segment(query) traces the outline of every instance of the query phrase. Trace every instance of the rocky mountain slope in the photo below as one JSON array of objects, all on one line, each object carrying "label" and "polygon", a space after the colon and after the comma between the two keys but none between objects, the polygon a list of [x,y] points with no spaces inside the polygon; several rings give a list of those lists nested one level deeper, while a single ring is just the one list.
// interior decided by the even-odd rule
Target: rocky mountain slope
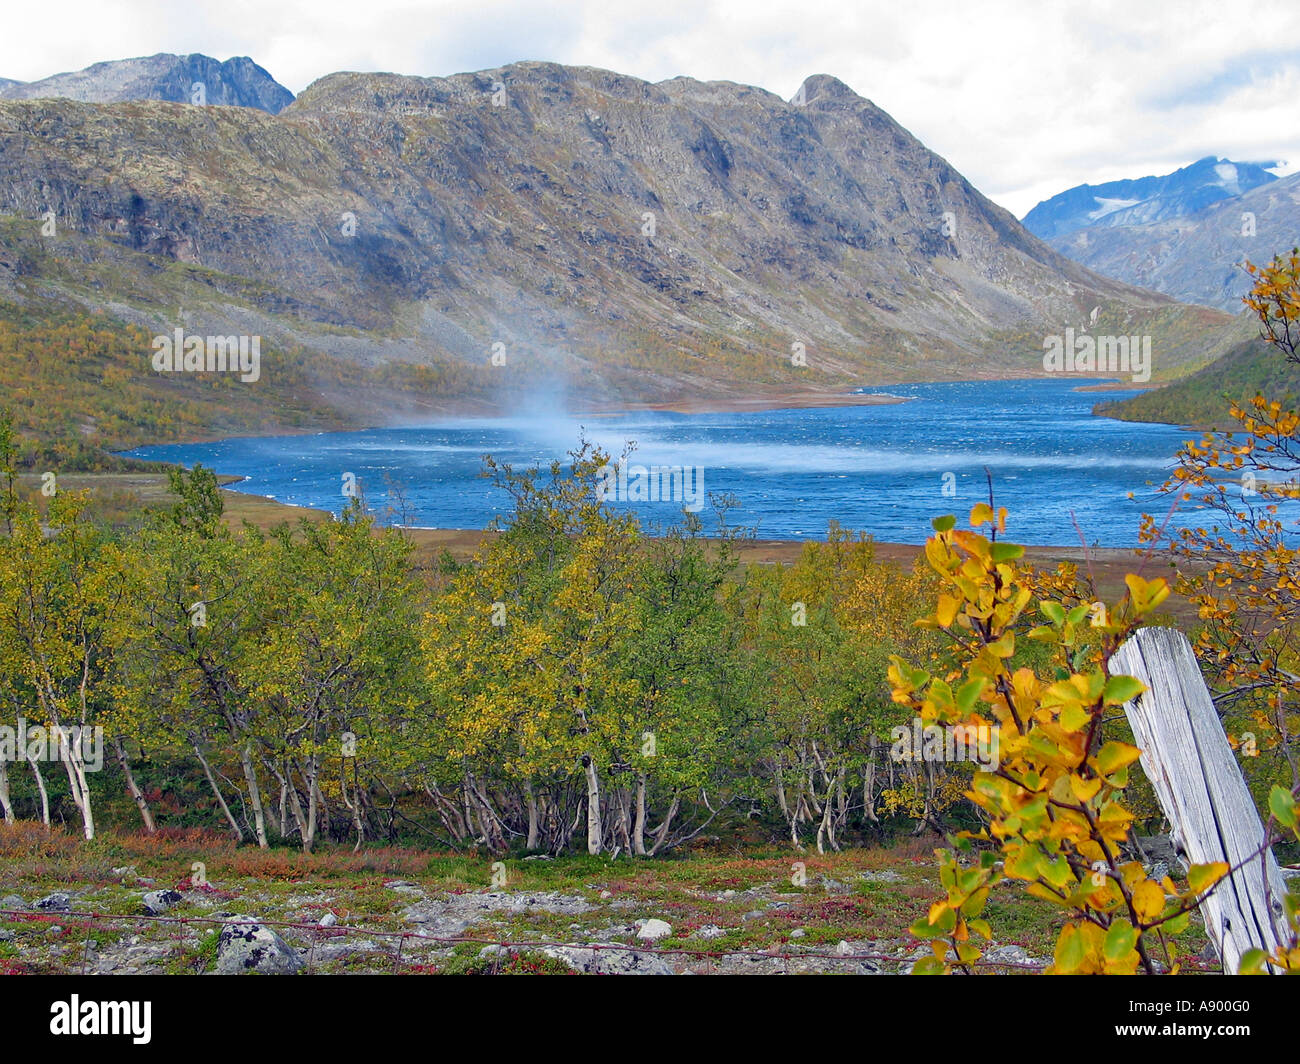
[{"label": "rocky mountain slope", "polygon": [[226,105],[256,108],[274,114],[278,113],[293,100],[293,94],[275,81],[268,72],[246,57],[233,58],[222,62],[202,54],[178,55],[163,53],[152,56],[97,63],[80,71],[58,74],[30,83],[0,78],[0,99],[29,99],[66,98],[85,102],[106,103],[136,100],[157,100],[189,103],[193,100],[195,83],[202,84],[207,105]]},{"label": "rocky mountain slope", "polygon": [[1090,268],[1130,283],[1155,289],[1184,302],[1201,304],[1234,312],[1241,310],[1241,298],[1252,285],[1242,261],[1262,264],[1300,243],[1300,173],[1219,201],[1191,215],[1126,227],[1097,226],[1078,230],[1050,240],[1057,249]]},{"label": "rocky mountain slope", "polygon": [[[653,84],[601,70],[523,63],[448,79],[341,73],[320,79],[280,113],[157,102],[94,104],[65,100],[0,101],[0,299],[65,298],[160,334],[176,329],[262,335],[266,368],[257,387],[273,388],[276,352],[292,347],[380,375],[394,366],[415,367],[441,396],[453,381],[536,394],[539,384],[563,389],[575,405],[699,396],[741,397],[906,380],[1041,373],[1044,336],[1089,321],[1099,333],[1153,334],[1157,378],[1212,358],[1239,326],[1221,312],[1189,307],[1093,273],[1042,243],[878,108],[830,76],[809,77],[793,103],[750,86],[679,79]],[[315,383],[329,401],[354,413],[366,395],[328,374]],[[431,405],[412,396],[408,410],[387,394],[375,416],[419,417]],[[146,350],[131,373],[152,373]]]}]

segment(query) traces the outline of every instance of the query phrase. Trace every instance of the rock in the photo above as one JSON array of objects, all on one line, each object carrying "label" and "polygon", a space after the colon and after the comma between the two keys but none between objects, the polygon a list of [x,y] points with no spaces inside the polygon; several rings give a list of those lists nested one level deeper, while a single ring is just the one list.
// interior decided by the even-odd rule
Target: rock
[{"label": "rock", "polygon": [[574,970],[592,974],[631,975],[670,975],[675,974],[671,966],[663,959],[652,954],[629,949],[598,949],[562,946],[544,948],[541,952],[548,956],[562,960]]},{"label": "rock", "polygon": [[50,937],[61,935],[64,929],[59,925],[52,925],[47,929],[47,933]]},{"label": "rock", "polygon": [[0,909],[9,910],[24,910],[26,906],[24,899],[14,893],[0,898]]},{"label": "rock", "polygon": [[835,946],[834,953],[837,956],[847,956],[853,953],[853,949],[846,940],[842,940]]},{"label": "rock", "polygon": [[[427,898],[406,908],[402,914],[407,921],[419,925],[427,934],[454,936],[498,912],[515,913],[545,912],[566,915],[579,915],[592,909],[593,905],[583,897],[556,893],[515,893],[497,891],[485,893],[452,894],[442,898]],[[629,904],[636,904],[635,900],[629,900]]]},{"label": "rock", "polygon": [[114,876],[119,878],[134,877],[137,871],[135,866],[114,867],[111,871]]},{"label": "rock", "polygon": [[180,892],[173,890],[156,890],[144,894],[143,903],[149,915],[158,916],[163,914],[184,900],[183,896]]},{"label": "rock", "polygon": [[637,931],[637,938],[646,941],[657,941],[672,935],[672,926],[665,921],[658,919],[649,919],[644,922]]},{"label": "rock", "polygon": [[240,974],[249,971],[268,974],[287,974],[295,972],[305,965],[304,959],[272,930],[256,922],[254,917],[243,915],[237,915],[222,926],[219,937],[216,970],[217,974]]},{"label": "rock", "polygon": [[506,947],[499,944],[492,944],[482,948],[476,956],[480,959],[484,959],[503,958],[509,956],[509,951]]},{"label": "rock", "polygon": [[708,924],[702,926],[695,931],[691,937],[702,939],[713,939],[725,936],[728,932],[722,928],[715,925]]},{"label": "rock", "polygon": [[807,934],[804,928],[797,928],[790,933],[790,938],[802,938]]},{"label": "rock", "polygon": [[742,921],[749,921],[763,917],[765,914],[763,910],[753,910],[742,915]]},{"label": "rock", "polygon": [[602,890],[599,895],[600,899],[605,900],[610,898],[613,896],[611,892],[607,890]]},{"label": "rock", "polygon": [[1028,954],[1026,950],[1017,945],[1002,945],[986,951],[981,959],[985,961],[1012,964],[1032,964],[1039,963]]},{"label": "rock", "polygon": [[48,895],[40,899],[34,904],[34,908],[44,911],[52,911],[65,912],[70,911],[71,905],[70,894],[57,892]]},{"label": "rock", "polygon": [[1198,954],[1199,959],[1211,963],[1217,963],[1220,959],[1217,947],[1213,939],[1208,939],[1204,948]]},{"label": "rock", "polygon": [[718,900],[726,900],[736,896],[736,891],[732,889],[728,889],[721,892],[718,896]]},{"label": "rock", "polygon": [[0,941],[12,941],[14,938],[14,932],[6,929],[0,929]]},{"label": "rock", "polygon": [[337,916],[332,912],[328,912],[319,920],[319,926],[327,928],[335,926],[337,923]]},{"label": "rock", "polygon": [[523,860],[531,861],[536,860],[550,860],[554,859],[552,855],[548,854],[536,854],[532,855],[524,856]]}]

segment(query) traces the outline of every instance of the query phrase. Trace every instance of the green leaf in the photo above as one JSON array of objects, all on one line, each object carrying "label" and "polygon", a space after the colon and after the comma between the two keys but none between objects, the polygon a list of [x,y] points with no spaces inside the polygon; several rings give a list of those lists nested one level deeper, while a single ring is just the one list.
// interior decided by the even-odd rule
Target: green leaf
[{"label": "green leaf", "polygon": [[986,681],[981,677],[976,677],[963,684],[956,693],[955,698],[956,703],[963,713],[969,714],[986,685]]},{"label": "green leaf", "polygon": [[933,956],[927,956],[916,961],[911,970],[911,974],[916,975],[940,975],[944,974],[944,967],[943,963]]},{"label": "green leaf", "polygon": [[1270,811],[1280,824],[1293,830],[1297,828],[1297,811],[1294,797],[1280,785],[1274,785],[1270,791],[1269,800]]},{"label": "green leaf", "polygon": [[1106,959],[1112,962],[1116,962],[1127,956],[1133,949],[1137,940],[1137,932],[1127,920],[1116,920],[1109,928],[1106,934],[1103,945],[1103,952]]},{"label": "green leaf", "polygon": [[1056,602],[1050,601],[1044,601],[1039,604],[1039,611],[1054,625],[1058,626],[1064,623],[1066,618],[1066,612],[1063,606]]},{"label": "green leaf", "polygon": [[1025,549],[1023,545],[1003,542],[995,542],[991,548],[991,558],[994,563],[998,563],[1018,559],[1024,555]]},{"label": "green leaf", "polygon": [[1256,948],[1248,950],[1242,955],[1239,966],[1239,975],[1254,975],[1263,974],[1265,970],[1265,964],[1268,958],[1267,954],[1261,949]]},{"label": "green leaf", "polygon": [[950,514],[936,518],[932,520],[932,526],[936,532],[941,533],[949,531],[955,527],[956,521],[955,515]]},{"label": "green leaf", "polygon": [[1107,705],[1119,705],[1131,701],[1147,689],[1145,685],[1133,676],[1117,675],[1109,678],[1106,683],[1104,690],[1104,700]]},{"label": "green leaf", "polygon": [[927,917],[921,917],[910,926],[909,931],[917,939],[928,940],[943,936],[946,932],[941,928],[930,924]]},{"label": "green leaf", "polygon": [[1074,925],[1067,925],[1062,931],[1058,939],[1055,952],[1055,966],[1061,973],[1068,974],[1077,970],[1082,964],[1085,957],[1086,949],[1083,937]]}]

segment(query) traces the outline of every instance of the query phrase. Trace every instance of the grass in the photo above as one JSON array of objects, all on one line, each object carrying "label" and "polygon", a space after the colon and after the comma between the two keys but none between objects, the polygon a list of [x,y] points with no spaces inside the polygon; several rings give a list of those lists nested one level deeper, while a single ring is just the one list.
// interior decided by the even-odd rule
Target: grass
[{"label": "grass", "polygon": [[[89,843],[59,829],[23,824],[0,828],[0,894],[19,893],[28,903],[55,890],[72,890],[74,909],[116,916],[103,923],[57,913],[26,913],[0,921],[15,939],[0,943],[0,971],[79,971],[88,938],[100,954],[132,942],[157,944],[161,972],[187,975],[213,970],[217,945],[216,913],[242,912],[262,920],[315,924],[332,911],[341,927],[315,930],[280,929],[287,942],[313,950],[373,935],[373,949],[323,955],[311,965],[316,972],[401,971],[431,974],[520,974],[569,969],[524,944],[513,950],[518,956],[478,957],[486,942],[620,943],[645,948],[634,936],[637,919],[665,919],[674,930],[654,948],[698,953],[700,966],[718,962],[708,954],[831,951],[842,941],[904,960],[918,944],[906,931],[939,894],[932,839],[903,839],[891,845],[824,855],[758,848],[747,858],[707,851],[651,860],[582,855],[545,860],[504,859],[509,894],[559,894],[585,902],[583,912],[549,912],[536,907],[478,912],[459,944],[418,937],[404,912],[413,904],[492,892],[492,857],[385,847],[354,853],[347,846],[306,855],[294,851],[236,848],[225,836],[192,831],[161,838],[109,833]],[[1061,918],[1049,904],[1026,896],[1018,883],[1004,882],[993,890],[985,911],[999,945],[1021,945],[1032,957],[1051,958]],[[186,899],[167,915],[192,921],[182,925],[140,919],[142,892],[184,882],[195,859],[205,863],[209,887],[187,890]],[[1177,944],[1186,972],[1212,969],[1195,958],[1207,939],[1195,920]],[[796,887],[791,881],[796,860],[803,862],[807,885]],[[396,934],[405,934],[402,965],[395,966]],[[718,938],[694,937],[707,924],[723,929]],[[419,894],[393,889],[398,880],[414,885]],[[126,856],[135,872],[117,876]]]}]

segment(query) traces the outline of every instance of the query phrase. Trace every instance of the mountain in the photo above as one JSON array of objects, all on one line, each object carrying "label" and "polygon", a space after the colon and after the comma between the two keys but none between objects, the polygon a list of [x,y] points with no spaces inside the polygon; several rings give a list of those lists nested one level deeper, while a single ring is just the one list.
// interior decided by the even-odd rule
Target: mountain
[{"label": "mountain", "polygon": [[[754,87],[681,78],[654,84],[603,70],[531,62],[443,79],[340,72],[318,80],[278,114],[153,101],[94,104],[65,100],[0,101],[0,224],[0,300],[60,299],[165,337],[175,329],[261,336],[266,366],[256,394],[275,395],[277,359],[290,357],[323,399],[352,418],[420,419],[458,395],[604,408],[618,402],[781,396],[908,380],[1040,374],[1046,337],[1086,321],[1100,333],[1152,335],[1156,377],[1174,375],[1211,358],[1239,326],[1221,312],[1191,307],[1095,274],[1042,243],[877,107],[831,76],[810,76],[792,102]],[[157,379],[146,352],[119,372]]]},{"label": "mountain", "polygon": [[1189,216],[1223,199],[1238,195],[1278,179],[1262,165],[1234,162],[1209,156],[1171,174],[1077,186],[1040,203],[1023,218],[1023,225],[1033,233],[1049,243],[1076,230],[1140,225]]},{"label": "mountain", "polygon": [[275,81],[268,72],[246,57],[233,58],[223,62],[201,54],[181,56],[163,53],[154,56],[97,63],[80,71],[60,74],[29,83],[0,78],[0,99],[27,99],[66,98],[85,102],[104,103],[138,100],[157,100],[190,103],[196,86],[201,83],[208,104],[256,108],[276,115],[293,100],[293,94]]},{"label": "mountain", "polygon": [[1096,227],[1081,229],[1050,241],[1056,249],[1094,270],[1136,285],[1155,289],[1183,301],[1238,312],[1252,283],[1241,262],[1266,263],[1276,254],[1289,251],[1300,238],[1300,174],[1294,174],[1216,203],[1186,217],[1121,228]]}]

